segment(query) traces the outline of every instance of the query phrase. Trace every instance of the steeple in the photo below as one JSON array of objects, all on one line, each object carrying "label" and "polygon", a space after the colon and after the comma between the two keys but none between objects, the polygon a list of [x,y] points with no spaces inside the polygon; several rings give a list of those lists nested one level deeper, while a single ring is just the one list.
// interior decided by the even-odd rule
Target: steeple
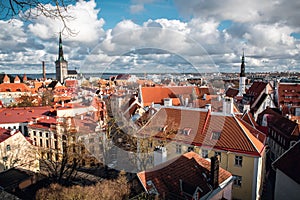
[{"label": "steeple", "polygon": [[59,46],[58,59],[59,61],[63,61],[64,60],[63,53],[62,40],[61,36],[61,32],[58,34],[60,34],[59,37]]},{"label": "steeple", "polygon": [[245,77],[245,63],[244,50],[243,51],[242,59],[241,66],[240,77]]},{"label": "steeple", "polygon": [[55,62],[56,70],[56,80],[57,80],[61,83],[65,82],[64,81],[68,76],[68,63],[64,58],[63,53],[62,40],[61,35],[61,31],[59,34],[59,47],[58,58]]},{"label": "steeple", "polygon": [[244,49],[243,52],[241,64],[240,78],[239,83],[239,91],[238,96],[243,96],[243,94],[245,94],[246,79],[245,72],[245,64]]}]

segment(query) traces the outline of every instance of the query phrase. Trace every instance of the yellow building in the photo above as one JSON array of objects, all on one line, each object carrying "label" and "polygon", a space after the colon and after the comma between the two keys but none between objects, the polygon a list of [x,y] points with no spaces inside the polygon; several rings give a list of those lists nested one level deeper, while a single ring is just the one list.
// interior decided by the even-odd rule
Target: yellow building
[{"label": "yellow building", "polygon": [[264,169],[265,147],[264,145],[265,135],[240,118],[229,112],[218,113],[216,112],[211,112],[207,109],[194,109],[183,107],[163,107],[158,111],[144,127],[140,130],[138,134],[143,136],[144,140],[148,140],[150,144],[139,146],[140,152],[144,152],[143,147],[147,147],[151,146],[156,147],[164,147],[166,151],[161,152],[161,148],[157,148],[159,153],[155,152],[151,155],[153,158],[152,166],[158,164],[160,160],[162,162],[183,154],[189,151],[193,151],[205,158],[210,158],[211,156],[218,155],[220,162],[220,167],[230,172],[235,178],[233,185],[233,199],[257,199],[261,196],[262,183],[264,175]]}]

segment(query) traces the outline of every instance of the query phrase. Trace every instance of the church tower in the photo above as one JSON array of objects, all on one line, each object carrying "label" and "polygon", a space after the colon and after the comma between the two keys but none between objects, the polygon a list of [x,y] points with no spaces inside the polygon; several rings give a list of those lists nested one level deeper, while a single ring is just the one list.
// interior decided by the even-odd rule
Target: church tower
[{"label": "church tower", "polygon": [[68,62],[64,59],[63,52],[62,41],[61,37],[61,33],[60,32],[59,39],[59,47],[58,58],[55,62],[56,68],[56,80],[60,82],[61,83],[63,83],[66,78],[67,78],[68,74]]},{"label": "church tower", "polygon": [[245,71],[245,63],[244,50],[243,52],[241,66],[240,76],[239,83],[239,91],[238,96],[243,96],[244,93],[245,95],[245,84],[246,80]]}]

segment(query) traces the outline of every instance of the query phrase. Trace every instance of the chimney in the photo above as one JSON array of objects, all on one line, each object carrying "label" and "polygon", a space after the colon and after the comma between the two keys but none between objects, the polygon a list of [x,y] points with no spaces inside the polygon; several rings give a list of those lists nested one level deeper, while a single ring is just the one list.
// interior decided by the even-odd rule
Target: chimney
[{"label": "chimney", "polygon": [[167,162],[167,152],[166,147],[158,146],[156,148],[155,146],[154,153],[154,166],[158,165],[165,162],[166,160]]},{"label": "chimney", "polygon": [[164,98],[164,106],[172,106],[172,99],[170,98]]},{"label": "chimney", "polygon": [[211,162],[210,179],[210,184],[214,190],[215,189],[219,186],[218,178],[219,180],[219,161],[217,156],[213,156],[212,158],[211,156]]},{"label": "chimney", "polygon": [[43,80],[46,80],[46,74],[45,63],[46,62],[42,61],[42,65],[43,75]]},{"label": "chimney", "polygon": [[228,114],[233,114],[233,99],[228,97],[226,97],[223,102],[223,112],[225,115]]},{"label": "chimney", "polygon": [[189,101],[189,99],[187,98],[185,98],[185,105],[187,108]]},{"label": "chimney", "polygon": [[211,104],[206,104],[205,107],[205,109],[208,109],[206,110],[211,111]]}]

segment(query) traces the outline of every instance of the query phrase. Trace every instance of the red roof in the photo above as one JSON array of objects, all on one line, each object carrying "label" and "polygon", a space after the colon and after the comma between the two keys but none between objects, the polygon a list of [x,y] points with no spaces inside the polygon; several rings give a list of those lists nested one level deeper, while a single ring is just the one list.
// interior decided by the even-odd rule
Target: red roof
[{"label": "red roof", "polygon": [[32,92],[33,90],[26,85],[27,84],[21,83],[4,83],[0,84],[0,92]]},{"label": "red roof", "polygon": [[0,123],[4,124],[5,123],[16,123],[29,122],[33,120],[34,118],[38,118],[44,116],[50,111],[51,107],[22,107],[18,108],[1,108],[0,111],[0,119],[1,119]]},{"label": "red roof", "polygon": [[163,104],[164,97],[165,98],[174,98],[176,102],[176,105],[180,102],[178,98],[182,96],[184,101],[186,97],[187,98],[190,99],[192,94],[194,93],[197,97],[201,97],[205,94],[209,94],[209,89],[206,87],[201,88],[194,86],[179,86],[169,87],[161,86],[158,86],[154,87],[142,87],[141,92],[142,98],[144,105],[144,106],[148,106],[152,104],[152,103],[159,104]]},{"label": "red roof", "polygon": [[[151,171],[147,171],[139,172],[137,175],[142,184],[147,190],[147,192],[152,189],[155,188],[160,195],[170,197],[170,193],[177,195],[182,195],[181,188],[184,188],[184,184],[187,185],[189,190],[195,191],[196,187],[200,187],[202,191],[200,196],[203,196],[212,190],[208,182],[207,178],[209,177],[210,167],[210,162],[201,157],[197,154],[193,152],[189,152],[184,154],[177,158],[170,160],[155,167]],[[231,177],[230,173],[220,167],[219,170],[219,183],[222,183],[226,180]],[[150,183],[151,180],[152,186]]]},{"label": "red roof", "polygon": [[70,87],[74,88],[77,87],[78,83],[78,81],[76,80],[71,79],[67,79],[66,81],[65,79],[65,85],[66,87]]},{"label": "red roof", "polygon": [[[139,134],[150,135],[162,139],[166,139],[169,141],[174,141],[181,142],[198,146],[204,146],[210,148],[248,154],[256,156],[260,156],[264,146],[256,136],[263,134],[251,126],[234,116],[224,115],[221,113],[211,113],[204,110],[169,108],[162,108],[151,119],[139,132]],[[188,128],[191,130],[189,134],[183,134],[181,130]],[[212,139],[214,134],[215,135],[219,133],[220,135],[219,139]],[[161,131],[165,126],[165,132]]]},{"label": "red roof", "polygon": [[0,143],[4,141],[13,135],[18,132],[20,131],[17,131],[13,134],[12,135],[12,130],[5,129],[0,127]]},{"label": "red roof", "polygon": [[234,88],[228,88],[225,93],[226,96],[230,97],[234,97],[238,95],[239,91],[238,89]]}]

